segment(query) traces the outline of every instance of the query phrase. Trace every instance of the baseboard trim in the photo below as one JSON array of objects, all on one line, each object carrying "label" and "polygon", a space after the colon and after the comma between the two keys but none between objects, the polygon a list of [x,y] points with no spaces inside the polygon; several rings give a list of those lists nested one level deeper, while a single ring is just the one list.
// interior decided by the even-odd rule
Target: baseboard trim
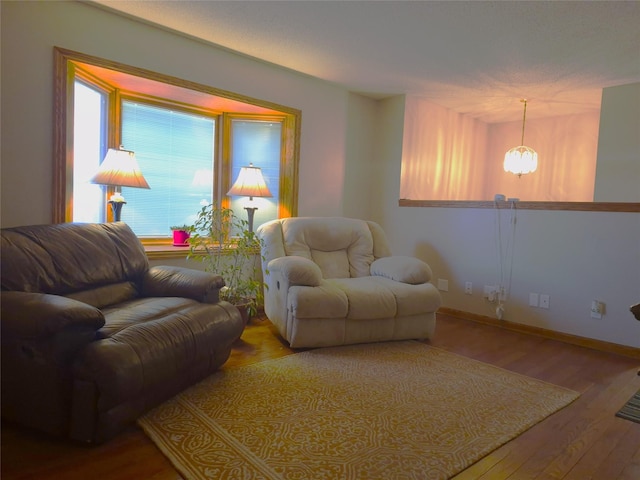
[{"label": "baseboard trim", "polygon": [[541,337],[609,353],[612,353],[636,359],[640,359],[640,348],[632,347],[599,340],[558,332],[538,327],[530,326],[508,321],[496,319],[488,316],[476,314],[446,307],[442,307],[437,311],[440,313],[512,331]]}]

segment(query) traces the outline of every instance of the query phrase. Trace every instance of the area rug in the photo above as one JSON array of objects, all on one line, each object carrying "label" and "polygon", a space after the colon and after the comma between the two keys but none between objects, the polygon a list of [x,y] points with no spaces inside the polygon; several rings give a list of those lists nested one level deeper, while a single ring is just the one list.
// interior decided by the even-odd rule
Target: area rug
[{"label": "area rug", "polygon": [[638,423],[640,423],[640,390],[637,393],[633,395],[629,401],[616,413],[616,416],[622,418]]},{"label": "area rug", "polygon": [[577,398],[578,393],[413,341],[406,341],[316,349],[244,367],[218,372],[140,418],[137,422],[187,480],[214,479],[312,480],[443,479],[451,477]]}]

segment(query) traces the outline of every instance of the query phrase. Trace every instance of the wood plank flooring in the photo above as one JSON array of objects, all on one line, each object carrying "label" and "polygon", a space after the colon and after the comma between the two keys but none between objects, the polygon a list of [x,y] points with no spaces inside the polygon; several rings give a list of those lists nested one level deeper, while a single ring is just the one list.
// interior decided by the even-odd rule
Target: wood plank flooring
[{"label": "wood plank flooring", "polygon": [[[640,480],[640,425],[614,416],[615,412],[640,388],[639,365],[637,360],[515,332],[446,315],[439,314],[435,337],[428,344],[526,375],[579,391],[582,395],[577,401],[490,454],[454,478],[458,480],[526,480]],[[15,426],[3,424],[1,429],[1,479],[128,480],[132,479],[176,480],[182,478],[156,447],[137,427],[133,426],[107,444],[90,447],[50,438]],[[259,318],[252,320],[235,347],[229,360],[223,368],[228,369],[294,353],[279,337],[268,320]]]}]

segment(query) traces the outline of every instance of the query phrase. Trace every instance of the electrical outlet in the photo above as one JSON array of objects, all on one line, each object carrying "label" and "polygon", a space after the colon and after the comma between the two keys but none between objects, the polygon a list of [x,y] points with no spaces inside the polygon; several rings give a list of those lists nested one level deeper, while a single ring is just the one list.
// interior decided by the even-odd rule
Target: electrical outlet
[{"label": "electrical outlet", "polygon": [[472,282],[466,282],[465,285],[465,294],[470,295],[472,295]]},{"label": "electrical outlet", "polygon": [[605,312],[605,304],[606,303],[595,300],[592,301],[591,310],[591,317],[597,319],[601,319]]},{"label": "electrical outlet", "polygon": [[448,292],[449,289],[448,284],[448,280],[444,279],[438,279],[437,282],[437,286],[438,290]]},{"label": "electrical outlet", "polygon": [[550,295],[546,294],[541,294],[539,298],[540,300],[539,307],[545,309],[549,309],[550,307]]},{"label": "electrical outlet", "polygon": [[506,287],[501,287],[500,286],[499,291],[498,299],[502,302],[506,301],[507,297],[507,292],[508,294]]},{"label": "electrical outlet", "polygon": [[484,287],[483,298],[487,299],[490,302],[494,302],[497,300],[498,294],[498,287],[493,285],[485,285]]},{"label": "electrical outlet", "polygon": [[539,294],[537,293],[530,293],[529,296],[529,306],[536,307],[540,306],[539,305]]}]

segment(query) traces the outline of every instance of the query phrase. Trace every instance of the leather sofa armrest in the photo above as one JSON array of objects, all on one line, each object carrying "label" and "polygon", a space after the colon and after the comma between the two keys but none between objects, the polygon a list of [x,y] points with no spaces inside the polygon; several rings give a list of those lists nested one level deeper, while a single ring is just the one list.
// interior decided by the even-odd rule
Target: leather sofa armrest
[{"label": "leather sofa armrest", "polygon": [[105,320],[101,311],[93,306],[62,296],[38,293],[3,291],[0,296],[0,313],[3,342],[10,339],[45,338],[54,336],[65,330],[69,332],[75,331],[84,332],[83,337],[89,331],[96,331],[104,325]]},{"label": "leather sofa armrest", "polygon": [[169,296],[190,298],[205,303],[217,303],[219,299],[219,291],[226,284],[221,276],[208,272],[183,267],[167,266],[154,266],[147,271],[142,282],[142,295],[146,297],[165,297]]},{"label": "leather sofa armrest", "polygon": [[322,279],[322,273],[319,267],[312,261],[306,258],[298,256],[285,256],[273,259],[268,264],[267,268],[270,273],[279,273],[287,280],[290,285],[309,286],[319,286]]},{"label": "leather sofa armrest", "polygon": [[381,276],[399,282],[416,285],[426,283],[430,281],[432,277],[432,271],[428,264],[415,257],[403,256],[391,256],[378,259],[371,264],[370,271],[372,276]]}]

